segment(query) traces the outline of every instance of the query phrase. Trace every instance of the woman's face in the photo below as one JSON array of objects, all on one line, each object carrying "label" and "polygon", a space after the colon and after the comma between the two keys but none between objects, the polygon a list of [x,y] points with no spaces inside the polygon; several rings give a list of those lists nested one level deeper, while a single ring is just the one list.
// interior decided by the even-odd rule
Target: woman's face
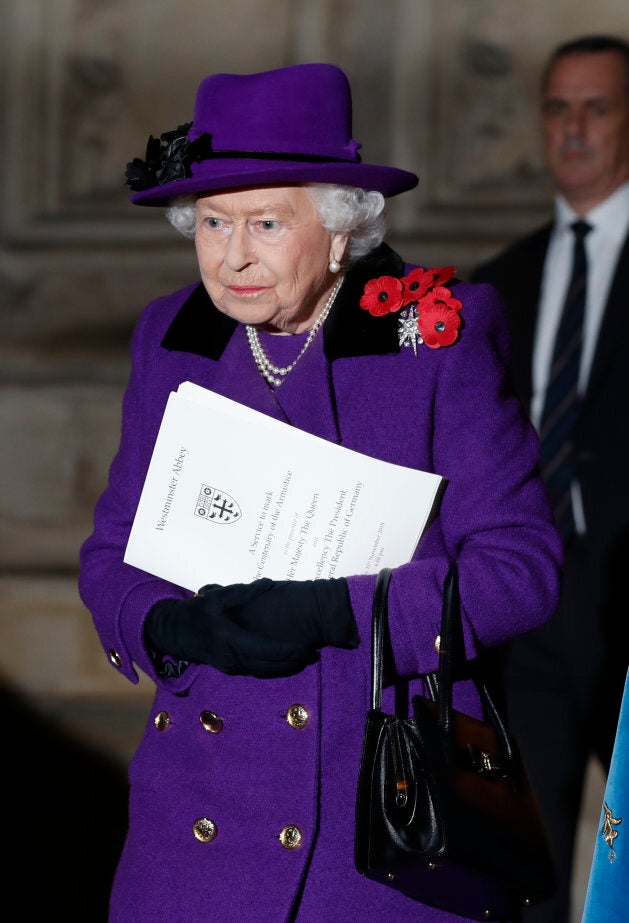
[{"label": "woman's face", "polygon": [[323,308],[335,279],[327,267],[332,259],[341,260],[347,236],[338,234],[332,235],[323,228],[318,213],[306,188],[298,185],[284,187],[268,186],[214,194],[198,198],[196,205],[197,218],[195,242],[202,280],[212,300],[219,310],[239,321],[271,331],[299,333],[309,328]]}]

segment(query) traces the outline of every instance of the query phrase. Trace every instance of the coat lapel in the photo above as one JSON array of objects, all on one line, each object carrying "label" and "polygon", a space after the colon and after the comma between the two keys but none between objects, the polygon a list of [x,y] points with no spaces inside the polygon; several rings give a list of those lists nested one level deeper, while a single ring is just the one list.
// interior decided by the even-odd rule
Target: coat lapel
[{"label": "coat lapel", "polygon": [[160,345],[167,350],[188,352],[215,360],[219,360],[238,325],[236,321],[216,309],[203,285],[199,283],[186,300],[173,319]]},{"label": "coat lapel", "polygon": [[[324,355],[330,360],[344,357],[399,352],[397,336],[397,315],[391,314],[381,318],[375,318],[359,307],[359,300],[367,281],[379,275],[403,276],[405,264],[392,249],[383,243],[373,254],[357,263],[346,276],[333,309],[323,327]],[[239,324],[216,309],[201,282],[188,297],[169,326],[161,345],[165,349],[192,353],[219,361]]]},{"label": "coat lapel", "polygon": [[400,351],[397,333],[398,316],[394,313],[379,317],[374,317],[360,307],[359,302],[365,285],[369,280],[384,275],[400,277],[404,274],[404,262],[391,248],[383,244],[366,259],[358,262],[348,274],[339,293],[335,307],[323,327],[325,355],[331,360],[355,356],[374,355]]}]

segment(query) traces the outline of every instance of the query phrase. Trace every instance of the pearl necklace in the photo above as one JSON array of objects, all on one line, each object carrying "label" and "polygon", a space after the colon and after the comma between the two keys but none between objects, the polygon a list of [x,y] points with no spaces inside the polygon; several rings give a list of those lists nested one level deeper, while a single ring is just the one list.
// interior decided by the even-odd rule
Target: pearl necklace
[{"label": "pearl necklace", "polygon": [[275,387],[279,387],[285,378],[294,368],[308,348],[327,317],[332,307],[344,278],[340,277],[336,282],[323,309],[310,330],[307,338],[301,350],[293,362],[284,367],[277,367],[270,360],[262,347],[257,329],[249,324],[245,325],[249,344],[256,366],[266,380]]}]

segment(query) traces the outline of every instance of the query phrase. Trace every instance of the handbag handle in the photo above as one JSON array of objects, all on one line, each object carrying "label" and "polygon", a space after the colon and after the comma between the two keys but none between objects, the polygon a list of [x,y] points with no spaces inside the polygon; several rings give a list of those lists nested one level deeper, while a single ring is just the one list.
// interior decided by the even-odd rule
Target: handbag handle
[{"label": "handbag handle", "polygon": [[439,665],[438,670],[439,710],[438,725],[444,743],[450,743],[452,735],[452,691],[454,667],[454,659],[459,656],[463,638],[462,631],[457,571],[453,562],[445,578],[444,586],[439,644]]},{"label": "handbag handle", "polygon": [[392,568],[383,568],[378,572],[374,593],[372,612],[372,641],[371,664],[371,709],[380,710],[382,705],[383,666],[384,656],[384,630],[388,615],[388,590],[392,572]]},{"label": "handbag handle", "polygon": [[[452,695],[455,666],[464,656],[464,646],[457,567],[453,562],[445,579],[440,629],[439,664],[437,674],[428,674],[429,687],[436,690],[439,705],[438,724],[443,744],[447,749],[454,746]],[[388,618],[388,593],[392,569],[383,567],[377,575],[372,608],[371,697],[371,709],[381,710],[382,705],[382,695],[385,629]],[[504,760],[509,764],[513,757],[511,740],[503,718],[485,679],[474,674],[474,681],[480,696],[487,719],[493,724],[498,734]]]},{"label": "handbag handle", "polygon": [[[451,720],[453,639],[455,616],[460,610],[456,572],[453,564],[445,580],[440,637],[438,686],[440,706],[439,724],[445,734],[448,733]],[[392,572],[392,568],[384,568],[378,573],[374,593],[372,613],[372,650],[371,663],[372,667],[371,700],[372,709],[381,709],[382,697],[385,630],[388,618],[388,591]]]}]

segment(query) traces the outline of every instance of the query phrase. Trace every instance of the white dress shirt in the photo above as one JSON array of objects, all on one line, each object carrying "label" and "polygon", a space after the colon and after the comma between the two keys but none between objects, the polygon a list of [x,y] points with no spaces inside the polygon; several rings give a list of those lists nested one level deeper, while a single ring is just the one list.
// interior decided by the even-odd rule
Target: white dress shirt
[{"label": "white dress shirt", "polygon": [[[585,215],[577,215],[562,196],[557,196],[555,203],[555,222],[548,246],[541,282],[540,301],[533,349],[531,417],[535,426],[539,427],[556,334],[571,272],[574,235],[570,225],[581,217],[593,227],[584,239],[588,264],[583,345],[579,377],[579,391],[582,395],[586,390],[602,319],[621,248],[629,230],[629,181],[619,187],[612,195]],[[577,531],[582,534],[586,527],[578,485],[573,485],[573,501]]]}]

